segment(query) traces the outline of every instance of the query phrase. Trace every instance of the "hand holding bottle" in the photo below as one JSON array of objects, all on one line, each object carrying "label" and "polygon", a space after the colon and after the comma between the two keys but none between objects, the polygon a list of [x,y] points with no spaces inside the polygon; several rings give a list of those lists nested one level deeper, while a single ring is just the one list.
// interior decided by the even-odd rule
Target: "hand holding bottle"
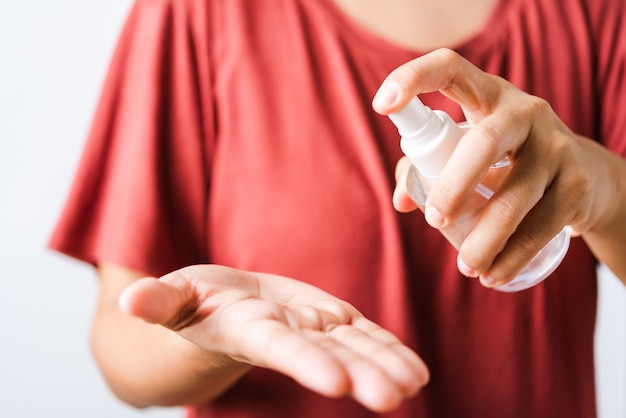
[{"label": "hand holding bottle", "polygon": [[[552,238],[569,225],[575,235],[584,234],[605,251],[602,255],[610,266],[619,271],[626,269],[614,250],[608,249],[603,243],[624,239],[623,232],[612,232],[608,225],[617,225],[619,207],[626,201],[613,199],[619,178],[615,179],[615,170],[624,170],[624,161],[595,142],[572,133],[544,100],[524,93],[503,79],[484,73],[454,52],[444,49],[426,55],[402,66],[390,74],[382,85],[373,101],[374,109],[383,115],[400,111],[416,94],[438,90],[461,105],[467,118],[474,126],[460,141],[433,184],[424,208],[427,221],[435,228],[445,228],[455,222],[492,165],[506,157],[510,158],[512,165],[509,175],[484,207],[482,215],[460,246],[458,264],[460,271],[469,277],[479,277],[486,286],[494,287],[510,282]],[[403,180],[409,163],[400,162],[397,172],[398,184],[393,203],[399,211],[409,211],[418,207],[408,199]]]},{"label": "hand holding bottle", "polygon": [[[433,111],[422,103],[418,98],[414,96],[404,108],[389,115],[401,135],[400,146],[412,165],[408,171],[406,185],[408,194],[421,210],[425,211],[425,206],[431,190],[442,170],[467,130],[469,126],[462,127],[456,123],[444,112],[437,110]],[[508,156],[493,164],[462,208],[452,224],[440,228],[441,233],[458,249],[476,224],[481,219],[485,207],[509,175],[510,161]],[[533,286],[544,280],[556,269],[563,259],[569,246],[570,237],[568,228],[565,228],[550,241],[517,275],[511,282],[495,287],[499,290],[510,292],[524,290]]]}]

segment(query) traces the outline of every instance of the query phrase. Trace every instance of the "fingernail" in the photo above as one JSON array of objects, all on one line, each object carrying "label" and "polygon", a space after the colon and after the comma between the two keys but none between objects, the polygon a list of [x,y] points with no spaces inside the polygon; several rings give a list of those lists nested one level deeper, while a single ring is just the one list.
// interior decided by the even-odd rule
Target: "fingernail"
[{"label": "fingernail", "polygon": [[482,285],[486,287],[492,287],[496,286],[496,282],[491,276],[487,275],[484,275],[479,277],[479,279]]},{"label": "fingernail", "polygon": [[392,107],[399,95],[399,91],[398,87],[396,83],[388,80],[386,80],[380,87],[375,96],[372,102],[375,109],[381,110],[385,108]]},{"label": "fingernail", "polygon": [[465,276],[468,277],[477,277],[478,275],[476,271],[470,267],[464,262],[459,258],[458,257],[457,263],[459,271]]},{"label": "fingernail", "polygon": [[445,223],[445,219],[441,213],[432,205],[428,205],[425,209],[425,218],[429,225],[437,229],[443,227]]}]

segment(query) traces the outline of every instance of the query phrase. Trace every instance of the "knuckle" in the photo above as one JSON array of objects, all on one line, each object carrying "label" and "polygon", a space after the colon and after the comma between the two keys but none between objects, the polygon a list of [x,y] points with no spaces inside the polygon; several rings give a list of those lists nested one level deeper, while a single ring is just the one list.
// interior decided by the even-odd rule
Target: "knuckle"
[{"label": "knuckle", "polygon": [[491,273],[493,278],[496,279],[499,284],[504,284],[509,282],[513,280],[523,267],[523,263],[520,267],[519,262],[513,262],[510,260],[498,260],[496,268],[492,269],[490,273]]},{"label": "knuckle", "polygon": [[533,254],[539,251],[543,246],[543,234],[528,225],[524,225],[519,227],[510,239],[511,244],[515,246],[521,254]]},{"label": "knuckle", "polygon": [[536,96],[529,95],[527,100],[524,106],[522,106],[522,112],[526,114],[530,118],[534,117],[538,117],[543,118],[553,113],[552,108],[548,101],[540,97]]},{"label": "knuckle", "polygon": [[589,195],[594,189],[594,179],[590,171],[585,168],[584,164],[570,162],[580,160],[576,154],[575,146],[570,136],[565,133],[558,133],[553,135],[551,143],[552,151],[552,155],[559,159],[560,163],[554,178],[549,188],[555,189],[560,202],[570,202],[570,208],[578,207],[581,201],[581,197]]},{"label": "knuckle", "polygon": [[588,172],[582,169],[578,168],[579,169],[572,169],[573,173],[568,177],[570,177],[566,182],[567,188],[569,191],[569,196],[574,199],[578,200],[580,196],[584,196],[591,192],[593,188],[593,180]]},{"label": "knuckle", "polygon": [[462,202],[464,191],[453,187],[446,182],[440,181],[436,181],[429,194],[429,198],[436,208],[445,216],[450,216],[455,214],[462,204]]},{"label": "knuckle", "polygon": [[475,133],[474,137],[481,141],[481,152],[486,152],[491,159],[495,159],[499,158],[501,153],[499,149],[502,140],[505,136],[503,132],[498,127],[488,123],[478,123],[473,129]]},{"label": "knuckle", "polygon": [[440,48],[431,53],[439,59],[445,64],[449,65],[453,65],[461,61],[461,57],[458,53],[453,50],[449,48]]},{"label": "knuckle", "polygon": [[573,143],[570,136],[567,133],[557,130],[554,134],[550,136],[550,146],[553,154],[559,157],[561,161],[566,161],[575,158],[574,144]]},{"label": "knuckle", "polygon": [[522,220],[526,213],[525,205],[515,194],[505,191],[501,191],[498,196],[491,201],[492,208],[489,214],[495,224],[512,229],[516,227],[518,223]]},{"label": "knuckle", "polygon": [[593,180],[590,174],[584,170],[579,168],[571,168],[566,175],[561,175],[558,195],[558,200],[565,203],[563,207],[567,208],[571,219],[578,217],[577,222],[583,222],[588,217],[588,213],[584,208],[584,201],[583,197],[589,196],[592,192],[593,188]]},{"label": "knuckle", "polygon": [[415,60],[402,65],[397,68],[390,74],[390,78],[397,81],[412,80],[419,78],[420,73],[419,68],[416,64]]}]

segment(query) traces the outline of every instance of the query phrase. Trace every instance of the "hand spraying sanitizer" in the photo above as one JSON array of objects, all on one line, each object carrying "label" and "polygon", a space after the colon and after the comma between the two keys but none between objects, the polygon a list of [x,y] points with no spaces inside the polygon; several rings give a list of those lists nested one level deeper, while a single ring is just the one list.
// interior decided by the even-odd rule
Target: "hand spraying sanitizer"
[{"label": "hand spraying sanitizer", "polygon": [[[402,150],[412,163],[407,180],[408,193],[423,211],[430,190],[464,133],[463,125],[457,125],[444,111],[432,110],[415,97],[401,111],[388,115],[401,135],[400,145]],[[485,205],[502,183],[509,171],[509,160],[506,158],[493,165],[476,189],[474,194],[463,208],[461,215],[450,225],[441,229],[441,233],[458,249],[476,223]],[[568,249],[570,240],[569,228],[565,228],[552,239],[511,282],[496,287],[497,290],[508,292],[520,291],[531,287],[542,281],[553,272],[563,259]]]}]

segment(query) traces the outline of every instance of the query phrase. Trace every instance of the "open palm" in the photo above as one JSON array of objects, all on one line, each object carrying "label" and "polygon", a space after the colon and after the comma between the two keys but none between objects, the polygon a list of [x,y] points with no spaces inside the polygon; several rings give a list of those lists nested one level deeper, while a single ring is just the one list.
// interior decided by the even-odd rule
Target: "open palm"
[{"label": "open palm", "polygon": [[208,351],[224,354],[235,360],[257,366],[273,369],[291,377],[304,386],[330,397],[349,395],[370,409],[381,411],[393,409],[405,398],[415,395],[428,379],[428,371],[419,357],[389,332],[367,319],[349,304],[313,286],[288,278],[271,274],[247,272],[214,265],[197,265],[178,270],[159,279],[148,278],[139,280],[127,288],[120,299],[120,306],[125,311],[148,322],[161,324]]}]

